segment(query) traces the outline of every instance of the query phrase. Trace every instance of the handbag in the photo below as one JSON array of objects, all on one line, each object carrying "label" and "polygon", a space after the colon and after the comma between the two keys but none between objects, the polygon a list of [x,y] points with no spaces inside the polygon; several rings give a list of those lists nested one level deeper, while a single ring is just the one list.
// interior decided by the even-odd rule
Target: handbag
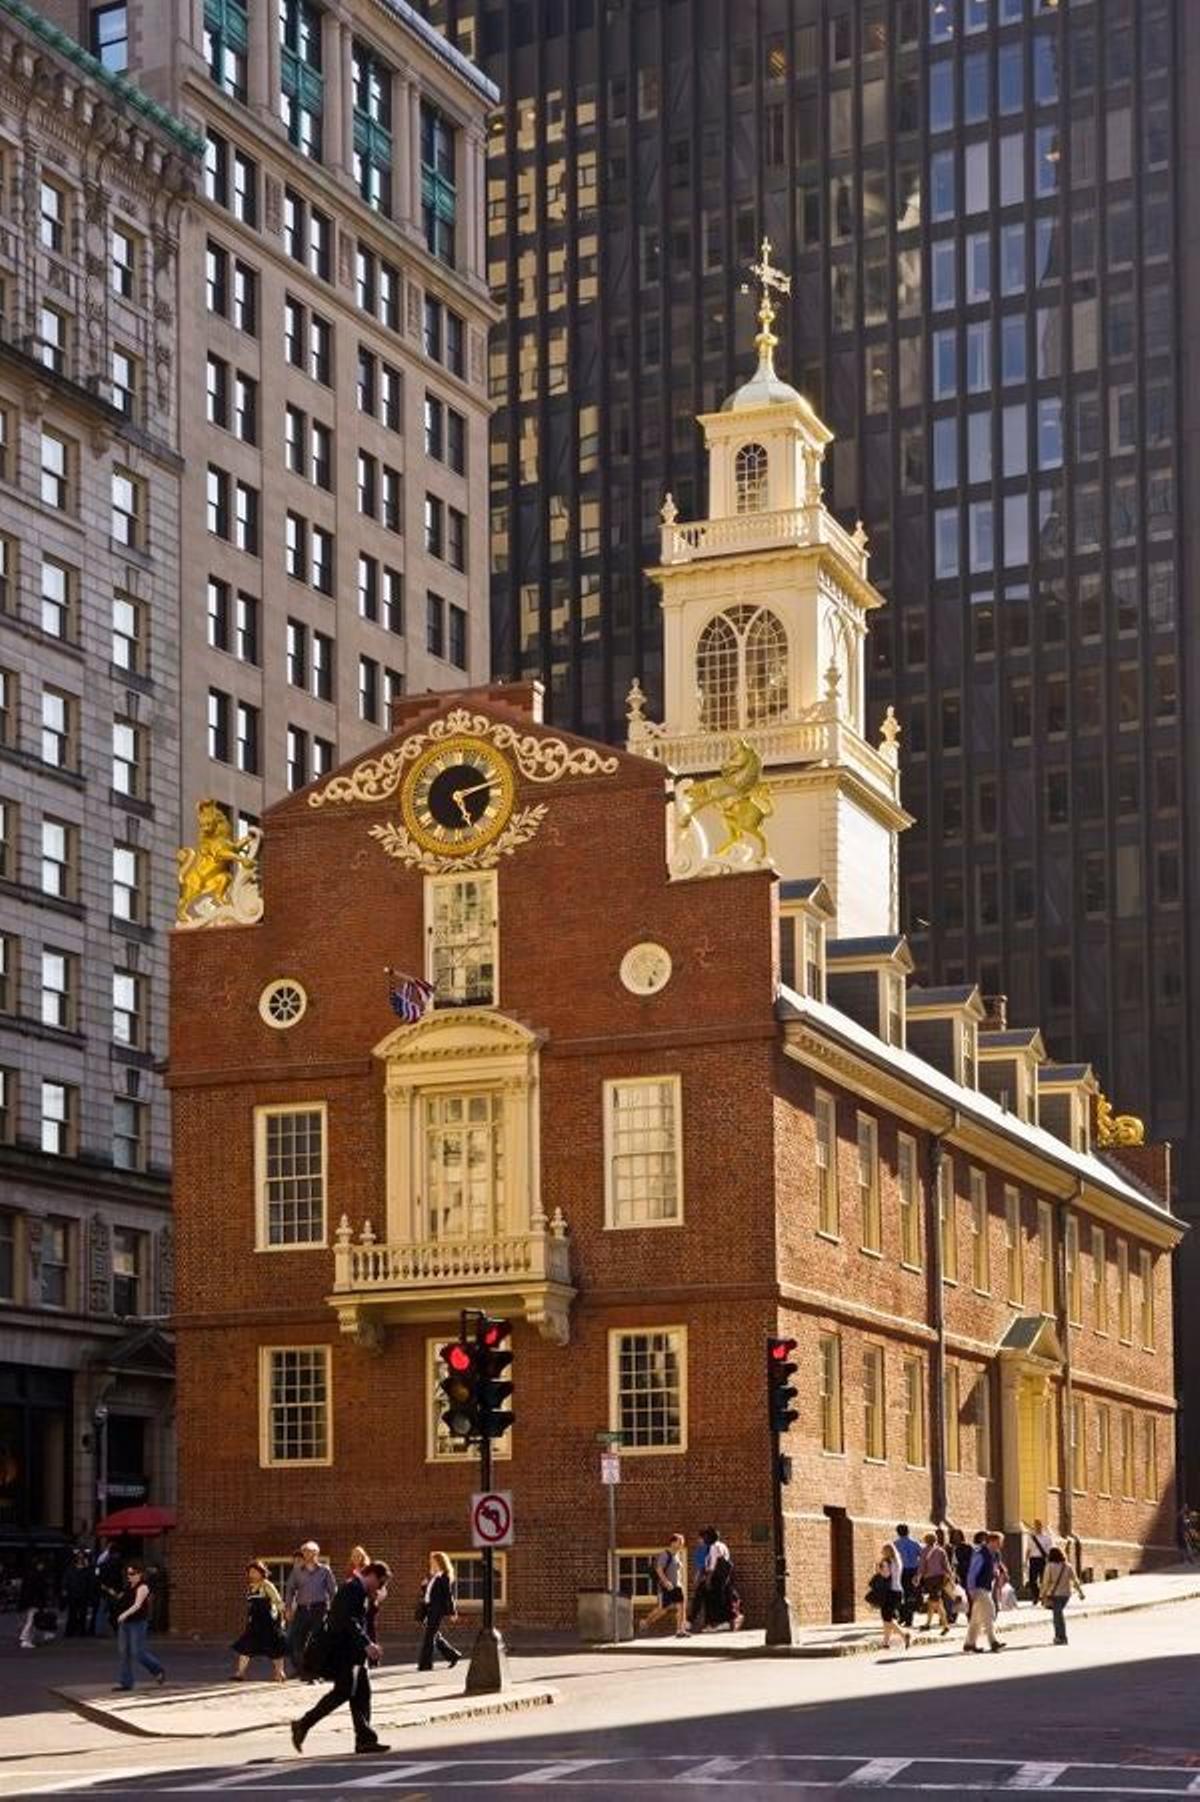
[{"label": "handbag", "polygon": [[56,1633],[58,1628],[58,1614],[54,1609],[42,1608],[35,1610],[33,1618],[33,1629],[39,1632]]}]

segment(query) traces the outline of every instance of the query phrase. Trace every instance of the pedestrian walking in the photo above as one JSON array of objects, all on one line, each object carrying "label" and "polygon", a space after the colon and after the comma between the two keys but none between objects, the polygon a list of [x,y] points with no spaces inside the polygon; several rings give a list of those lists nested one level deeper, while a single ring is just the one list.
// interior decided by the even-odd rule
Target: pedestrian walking
[{"label": "pedestrian walking", "polygon": [[692,1581],[692,1598],[689,1611],[689,1622],[694,1632],[702,1630],[704,1623],[706,1577],[709,1546],[703,1530],[699,1530],[691,1555]]},{"label": "pedestrian walking", "polygon": [[740,1629],[743,1619],[740,1598],[735,1586],[733,1565],[728,1546],[714,1526],[705,1528],[703,1536],[707,1548],[703,1584],[703,1630],[718,1630],[723,1627],[735,1632]]},{"label": "pedestrian walking", "polygon": [[911,1627],[919,1597],[917,1581],[917,1573],[921,1555],[921,1547],[911,1535],[907,1524],[897,1524],[893,1545],[900,1562],[903,1599],[901,1617],[904,1627]]},{"label": "pedestrian walking", "polygon": [[46,1639],[54,1637],[57,1630],[57,1614],[50,1606],[50,1578],[45,1559],[35,1558],[26,1567],[22,1576],[18,1598],[18,1610],[22,1618],[18,1639],[20,1649],[32,1650]]},{"label": "pedestrian walking", "polygon": [[887,1651],[894,1637],[899,1637],[904,1649],[908,1649],[911,1643],[911,1634],[902,1622],[904,1605],[903,1568],[898,1551],[892,1542],[884,1542],[867,1598],[879,1608],[883,1625],[882,1650]]},{"label": "pedestrian walking", "polygon": [[1068,1642],[1065,1624],[1065,1611],[1073,1591],[1084,1601],[1085,1594],[1074,1567],[1060,1548],[1055,1546],[1049,1550],[1040,1589],[1040,1601],[1050,1609],[1053,1617],[1054,1637],[1052,1643],[1065,1646]]},{"label": "pedestrian walking", "polygon": [[124,1567],[125,1588],[119,1599],[115,1615],[119,1656],[119,1680],[115,1688],[131,1692],[135,1686],[135,1663],[151,1674],[160,1687],[166,1682],[166,1673],[162,1663],[147,1649],[146,1641],[150,1625],[152,1597],[144,1566],[132,1560]]},{"label": "pedestrian walking", "polygon": [[[287,1579],[284,1591],[284,1609],[290,1656],[297,1675],[304,1676],[303,1663],[304,1647],[310,1635],[320,1628],[336,1593],[337,1583],[330,1566],[319,1562],[320,1548],[318,1541],[310,1540],[300,1546],[297,1561]],[[305,1676],[304,1681],[313,1682],[314,1678]]]},{"label": "pedestrian walking", "polygon": [[686,1544],[683,1534],[675,1533],[670,1538],[667,1545],[652,1561],[651,1570],[656,1587],[657,1603],[641,1622],[639,1630],[645,1632],[669,1615],[674,1615],[676,1637],[688,1636],[689,1630],[686,1620],[685,1592],[682,1586],[683,1562]]},{"label": "pedestrian walking", "polygon": [[942,1637],[949,1633],[949,1626],[946,1608],[945,1593],[951,1572],[950,1558],[945,1546],[939,1542],[935,1532],[925,1534],[917,1571],[917,1591],[924,1594],[926,1609],[925,1629],[931,1631],[935,1612],[940,1620]]},{"label": "pedestrian walking", "polygon": [[65,1614],[64,1637],[86,1636],[88,1630],[88,1620],[95,1585],[89,1551],[81,1547],[76,1549],[63,1577],[62,1598]]},{"label": "pedestrian walking", "polygon": [[462,1655],[445,1638],[441,1630],[443,1621],[458,1622],[457,1599],[453,1562],[445,1552],[433,1551],[429,1554],[428,1573],[417,1608],[418,1619],[423,1623],[424,1631],[418,1661],[418,1670],[433,1670],[435,1652],[440,1652],[452,1670]]},{"label": "pedestrian walking", "polygon": [[1004,1649],[995,1632],[996,1607],[994,1593],[997,1556],[1001,1537],[980,1530],[974,1537],[972,1553],[965,1586],[969,1611],[967,1632],[963,1651],[978,1652],[980,1636],[985,1637],[992,1652]]},{"label": "pedestrian walking", "polygon": [[374,1601],[377,1607],[385,1597],[391,1574],[388,1564],[380,1560],[371,1560],[339,1587],[330,1609],[324,1636],[327,1643],[327,1660],[323,1675],[332,1679],[333,1688],[290,1728],[295,1749],[301,1752],[307,1734],[319,1721],[344,1704],[349,1706],[355,1733],[355,1753],[387,1752],[390,1748],[379,1741],[370,1724],[370,1687],[368,1667],[378,1662],[381,1650],[367,1632],[368,1603]]},{"label": "pedestrian walking", "polygon": [[1044,1574],[1049,1553],[1054,1545],[1054,1536],[1038,1517],[1034,1517],[1029,1534],[1029,1545],[1027,1565],[1028,1588],[1031,1599],[1036,1603],[1040,1599],[1042,1578]]},{"label": "pedestrian walking", "polygon": [[284,1663],[287,1645],[282,1628],[283,1605],[278,1591],[270,1580],[265,1564],[256,1559],[247,1565],[246,1625],[231,1647],[238,1655],[233,1678],[242,1682],[252,1657],[265,1656],[272,1661],[274,1681],[286,1682]]}]

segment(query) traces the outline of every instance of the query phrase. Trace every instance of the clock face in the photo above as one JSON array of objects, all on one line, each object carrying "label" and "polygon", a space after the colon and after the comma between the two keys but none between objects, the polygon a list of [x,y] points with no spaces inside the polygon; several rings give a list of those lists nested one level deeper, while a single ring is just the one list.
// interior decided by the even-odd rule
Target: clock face
[{"label": "clock face", "polygon": [[515,789],[512,767],[486,741],[462,735],[430,747],[416,760],[404,783],[402,799],[405,827],[422,848],[446,856],[465,856],[490,843],[505,828],[512,811]]}]

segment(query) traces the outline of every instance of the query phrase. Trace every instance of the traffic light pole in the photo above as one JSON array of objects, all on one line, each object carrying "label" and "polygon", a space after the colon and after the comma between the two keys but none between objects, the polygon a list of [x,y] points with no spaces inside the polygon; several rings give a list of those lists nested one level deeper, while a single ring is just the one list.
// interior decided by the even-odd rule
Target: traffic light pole
[{"label": "traffic light pole", "polygon": [[784,1458],[781,1435],[773,1430],[770,1435],[772,1504],[772,1527],[774,1554],[774,1591],[768,1609],[765,1641],[767,1645],[793,1645],[797,1639],[797,1624],[788,1595],[788,1575],[784,1533],[783,1492]]},{"label": "traffic light pole", "polygon": [[[486,1544],[481,1551],[483,1579],[482,1624],[473,1648],[466,1678],[465,1694],[497,1693],[506,1690],[510,1683],[506,1650],[502,1636],[494,1625],[494,1549]],[[485,1431],[479,1441],[481,1494],[491,1493],[493,1481],[493,1455],[491,1438]],[[466,1318],[465,1313],[463,1319],[464,1333]]]}]

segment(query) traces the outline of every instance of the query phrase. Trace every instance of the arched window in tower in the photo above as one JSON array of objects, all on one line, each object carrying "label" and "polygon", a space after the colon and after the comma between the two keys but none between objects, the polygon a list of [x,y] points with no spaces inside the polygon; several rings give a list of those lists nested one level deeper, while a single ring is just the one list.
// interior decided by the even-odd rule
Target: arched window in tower
[{"label": "arched window in tower", "polygon": [[713,617],[703,629],[697,647],[696,678],[700,696],[700,722],[702,730],[730,730],[765,724],[786,716],[789,704],[787,635],[781,620],[771,611],[741,604]]},{"label": "arched window in tower", "polygon": [[726,730],[738,726],[739,638],[729,616],[717,615],[704,627],[697,649],[696,677],[700,695],[701,727],[707,730]]},{"label": "arched window in tower", "polygon": [[761,609],[753,616],[745,635],[745,725],[758,725],[784,717],[788,709],[787,639],[783,624],[775,614]]},{"label": "arched window in tower", "polygon": [[738,515],[766,510],[768,457],[764,447],[756,442],[742,445],[736,454],[735,465],[736,509]]}]

